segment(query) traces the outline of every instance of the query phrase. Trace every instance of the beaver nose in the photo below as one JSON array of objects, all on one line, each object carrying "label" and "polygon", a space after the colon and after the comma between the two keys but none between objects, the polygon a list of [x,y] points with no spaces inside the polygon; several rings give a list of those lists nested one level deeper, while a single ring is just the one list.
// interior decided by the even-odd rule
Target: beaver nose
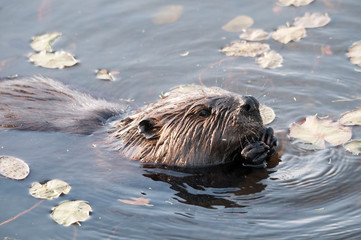
[{"label": "beaver nose", "polygon": [[242,106],[242,107],[245,111],[250,112],[257,110],[259,107],[259,102],[256,100],[257,99],[251,96],[243,96],[242,99],[244,102]]}]

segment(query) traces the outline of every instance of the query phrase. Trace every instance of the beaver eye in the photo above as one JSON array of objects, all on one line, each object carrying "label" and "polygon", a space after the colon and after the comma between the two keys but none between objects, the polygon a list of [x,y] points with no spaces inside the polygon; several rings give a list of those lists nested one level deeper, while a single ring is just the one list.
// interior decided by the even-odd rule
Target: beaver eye
[{"label": "beaver eye", "polygon": [[204,117],[209,117],[211,114],[211,108],[205,108],[203,109],[199,112],[199,116]]}]

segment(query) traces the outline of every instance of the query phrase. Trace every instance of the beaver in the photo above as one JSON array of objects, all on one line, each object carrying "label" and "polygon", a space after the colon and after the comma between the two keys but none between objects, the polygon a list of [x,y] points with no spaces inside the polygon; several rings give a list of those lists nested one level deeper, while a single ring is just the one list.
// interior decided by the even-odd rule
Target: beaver
[{"label": "beaver", "polygon": [[184,167],[200,167],[216,165],[231,162],[238,162],[243,165],[260,166],[265,166],[266,160],[275,154],[277,141],[272,128],[263,126],[259,110],[259,103],[253,96],[241,96],[217,87],[192,86],[175,88],[158,100],[138,110],[129,113],[129,105],[122,103],[114,103],[85,94],[72,89],[60,82],[40,76],[0,80],[0,127],[22,130],[43,131],[54,131],[84,135],[92,134],[102,126],[107,125],[107,143],[111,148],[120,152],[126,158],[139,160],[143,163],[160,165]]}]

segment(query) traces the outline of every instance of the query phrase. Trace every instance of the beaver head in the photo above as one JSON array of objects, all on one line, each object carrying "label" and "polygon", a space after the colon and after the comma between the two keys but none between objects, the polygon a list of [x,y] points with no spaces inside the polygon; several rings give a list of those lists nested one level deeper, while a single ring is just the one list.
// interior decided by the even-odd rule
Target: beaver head
[{"label": "beaver head", "polygon": [[154,163],[178,166],[192,166],[197,167],[214,165],[234,161],[241,158],[240,153],[245,146],[259,139],[263,132],[263,125],[259,110],[259,102],[252,96],[241,96],[216,87],[211,88],[196,86],[177,87],[166,94],[159,100],[141,109],[134,112],[129,116],[113,124],[114,128],[111,132],[110,136],[113,146],[128,158],[133,159],[138,159],[146,163]]}]

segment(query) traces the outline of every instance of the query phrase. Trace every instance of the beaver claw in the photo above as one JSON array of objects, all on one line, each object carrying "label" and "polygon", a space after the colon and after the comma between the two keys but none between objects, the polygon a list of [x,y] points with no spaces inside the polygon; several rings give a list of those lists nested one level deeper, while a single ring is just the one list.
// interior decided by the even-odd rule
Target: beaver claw
[{"label": "beaver claw", "polygon": [[263,135],[260,140],[260,141],[255,142],[248,145],[242,150],[241,154],[245,161],[245,165],[258,166],[262,167],[265,166],[265,161],[271,157],[276,153],[277,139],[274,135],[274,133],[273,129],[269,127],[270,128],[265,128],[264,131]]}]

